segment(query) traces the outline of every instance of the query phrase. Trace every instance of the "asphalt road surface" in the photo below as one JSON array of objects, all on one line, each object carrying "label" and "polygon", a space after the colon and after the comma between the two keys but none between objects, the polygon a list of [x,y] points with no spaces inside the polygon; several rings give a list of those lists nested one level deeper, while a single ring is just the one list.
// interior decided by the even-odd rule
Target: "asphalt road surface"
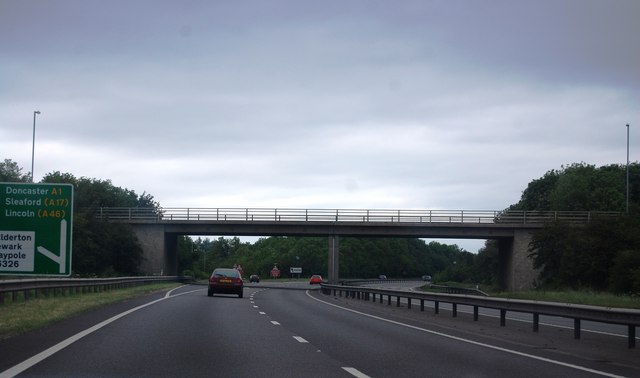
[{"label": "asphalt road surface", "polygon": [[185,286],[166,294],[149,296],[121,303],[68,320],[38,331],[0,342],[0,376],[43,377],[198,377],[202,376],[231,377],[517,377],[559,377],[640,376],[640,350],[627,348],[624,339],[599,334],[587,335],[575,341],[571,330],[541,328],[535,335],[527,325],[499,327],[492,318],[473,322],[462,314],[455,318],[416,310],[325,295],[316,290],[296,289],[296,285],[285,287],[246,285],[243,299],[228,295],[206,296],[206,286]]}]

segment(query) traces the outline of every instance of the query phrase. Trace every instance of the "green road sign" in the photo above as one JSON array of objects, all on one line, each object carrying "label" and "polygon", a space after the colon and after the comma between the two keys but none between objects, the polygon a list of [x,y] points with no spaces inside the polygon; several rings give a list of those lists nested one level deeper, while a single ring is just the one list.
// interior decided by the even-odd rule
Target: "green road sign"
[{"label": "green road sign", "polygon": [[73,186],[69,184],[40,184],[8,183],[0,183],[0,274],[25,275],[70,276],[71,270],[72,228],[73,198]]}]

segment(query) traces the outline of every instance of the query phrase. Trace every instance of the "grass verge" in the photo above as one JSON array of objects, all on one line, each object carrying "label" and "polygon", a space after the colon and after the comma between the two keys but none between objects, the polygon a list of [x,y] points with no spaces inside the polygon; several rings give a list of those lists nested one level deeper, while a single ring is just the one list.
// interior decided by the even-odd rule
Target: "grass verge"
[{"label": "grass verge", "polygon": [[[610,293],[589,291],[569,290],[556,291],[538,290],[503,292],[492,290],[485,288],[479,288],[491,297],[511,299],[518,299],[538,301],[577,304],[617,308],[640,309],[640,297],[627,295],[615,295]],[[443,285],[454,287],[464,288],[470,286],[464,284],[452,282],[448,282]],[[421,286],[422,291],[441,292],[441,290],[432,289],[429,285]]]},{"label": "grass verge", "polygon": [[25,302],[7,303],[0,305],[0,340],[6,339],[33,330],[41,328],[54,323],[103,306],[143,295],[167,290],[181,285],[175,282],[159,283],[122,289],[111,290],[98,293],[89,293],[45,298],[31,299]]},{"label": "grass verge", "polygon": [[640,309],[640,297],[615,295],[607,293],[567,290],[569,291],[534,291],[506,292],[492,293],[491,296],[503,298],[533,300],[539,301],[556,302],[618,308]]}]

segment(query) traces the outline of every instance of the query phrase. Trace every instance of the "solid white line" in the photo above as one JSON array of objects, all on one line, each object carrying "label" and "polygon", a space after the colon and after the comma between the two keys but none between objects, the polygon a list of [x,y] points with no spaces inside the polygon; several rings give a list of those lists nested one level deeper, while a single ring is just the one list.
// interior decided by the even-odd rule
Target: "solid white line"
[{"label": "solid white line", "polygon": [[408,328],[440,336],[454,340],[487,348],[512,354],[545,362],[596,374],[609,377],[622,378],[620,376],[605,372],[584,367],[563,362],[546,358],[512,350],[463,338],[407,324],[380,317],[340,306],[319,299],[312,296],[308,289],[306,292],[307,296],[321,303],[350,312]]},{"label": "solid white line", "polygon": [[179,294],[173,295],[173,293],[174,291],[186,286],[189,286],[187,285],[183,285],[178,287],[177,287],[167,292],[164,297],[167,298],[171,296],[178,296],[198,291],[202,291],[205,289],[199,289],[181,293]]},{"label": "solid white line", "polygon": [[173,297],[186,294],[187,293],[182,293],[172,296],[169,294],[177,288],[166,293],[164,297],[139,306],[114,316],[108,319],[70,337],[38,354],[37,354],[5,371],[0,373],[0,378],[8,377],[12,377],[23,372],[33,366],[86,336],[125,316],[144,308]]},{"label": "solid white line", "polygon": [[274,325],[280,325],[280,323],[276,321],[272,321],[270,322]]},{"label": "solid white line", "polygon": [[308,343],[308,341],[301,337],[297,336],[293,336],[294,339],[301,343]]},{"label": "solid white line", "polygon": [[369,376],[365,374],[354,368],[350,367],[342,367],[342,369],[346,371],[352,375],[359,378],[370,378]]},{"label": "solid white line", "polygon": [[267,313],[265,312],[260,311],[259,314],[264,315]]}]

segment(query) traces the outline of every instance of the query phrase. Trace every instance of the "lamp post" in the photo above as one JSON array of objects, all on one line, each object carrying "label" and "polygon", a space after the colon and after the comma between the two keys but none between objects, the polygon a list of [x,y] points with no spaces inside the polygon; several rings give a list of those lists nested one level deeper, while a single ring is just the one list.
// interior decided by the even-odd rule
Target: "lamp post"
[{"label": "lamp post", "polygon": [[33,132],[32,147],[31,176],[31,181],[33,184],[34,178],[34,161],[35,143],[35,139],[36,119],[36,115],[41,113],[37,109],[35,112],[34,110],[33,121]]},{"label": "lamp post", "polygon": [[628,215],[629,211],[629,128],[630,128],[629,124],[626,124],[627,132],[627,152],[626,173],[626,212]]}]

